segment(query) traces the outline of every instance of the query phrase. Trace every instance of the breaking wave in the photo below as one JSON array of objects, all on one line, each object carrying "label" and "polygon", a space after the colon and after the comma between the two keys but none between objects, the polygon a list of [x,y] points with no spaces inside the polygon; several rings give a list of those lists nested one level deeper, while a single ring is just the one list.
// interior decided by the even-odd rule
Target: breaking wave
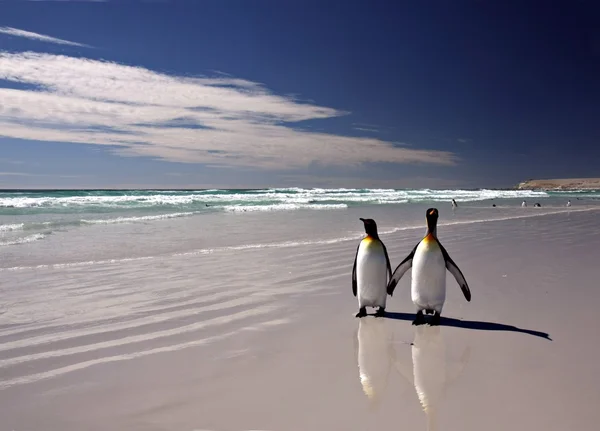
[{"label": "breaking wave", "polygon": [[0,246],[9,246],[14,245],[25,244],[37,241],[46,238],[48,234],[41,233],[37,233],[31,235],[10,240],[0,241]]},{"label": "breaking wave", "polygon": [[389,205],[422,202],[433,202],[448,201],[453,198],[458,202],[480,201],[490,199],[516,199],[548,196],[547,192],[524,190],[443,190],[421,189],[410,190],[390,189],[373,189],[271,188],[273,189],[189,190],[165,190],[46,191],[4,192],[0,194],[0,214],[77,213],[113,213],[119,211],[149,210],[154,211],[172,211],[178,213],[215,211],[268,211],[307,209],[339,209],[350,205],[371,204]]}]

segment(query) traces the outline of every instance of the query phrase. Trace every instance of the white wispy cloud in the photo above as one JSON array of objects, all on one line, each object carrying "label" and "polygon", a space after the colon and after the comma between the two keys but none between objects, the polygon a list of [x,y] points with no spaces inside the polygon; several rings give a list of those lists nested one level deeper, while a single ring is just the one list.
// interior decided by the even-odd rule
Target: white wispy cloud
[{"label": "white wispy cloud", "polygon": [[0,79],[33,85],[34,90],[0,89],[0,135],[14,138],[117,146],[112,150],[124,156],[148,156],[170,161],[196,163],[227,167],[243,166],[270,169],[303,168],[311,164],[348,166],[371,162],[454,164],[457,159],[451,152],[402,148],[383,140],[313,132],[297,128],[294,123],[307,120],[325,119],[348,114],[341,111],[273,94],[258,83],[226,76],[212,77],[189,77],[169,75],[138,67],[74,57],[35,53],[14,53],[0,52]]},{"label": "white wispy cloud", "polygon": [[0,27],[0,34],[4,34],[12,36],[25,38],[35,40],[52,43],[64,45],[76,46],[83,47],[88,47],[88,45],[57,38],[33,32],[15,28],[11,27]]},{"label": "white wispy cloud", "polygon": [[29,173],[19,172],[0,172],[0,176],[40,176],[38,175]]},{"label": "white wispy cloud", "polygon": [[0,158],[0,164],[5,164],[20,165],[25,164],[25,162],[18,160],[9,159],[5,158]]},{"label": "white wispy cloud", "polygon": [[83,178],[88,176],[78,175],[67,175],[61,174],[57,175],[51,174],[39,174],[24,172],[0,172],[0,176],[4,176],[25,177],[41,177],[64,178]]}]

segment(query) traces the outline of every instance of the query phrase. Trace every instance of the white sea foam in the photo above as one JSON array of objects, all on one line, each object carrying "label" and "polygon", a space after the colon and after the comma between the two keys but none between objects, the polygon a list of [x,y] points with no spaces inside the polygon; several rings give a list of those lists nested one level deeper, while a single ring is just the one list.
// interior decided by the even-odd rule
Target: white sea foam
[{"label": "white sea foam", "polygon": [[[159,206],[174,207],[181,207],[207,204],[231,206],[256,205],[265,206],[273,205],[317,203],[322,202],[326,204],[367,203],[397,204],[409,202],[446,201],[452,198],[460,202],[510,198],[548,197],[547,193],[542,191],[520,190],[433,190],[429,189],[407,190],[383,189],[313,189],[287,188],[238,191],[216,190],[194,191],[177,191],[133,192],[116,195],[112,193],[102,194],[86,194],[70,196],[54,196],[50,193],[38,196],[24,196],[20,194],[5,194],[0,197],[0,207],[9,207],[15,209],[54,209],[64,211],[70,208],[79,209],[83,207],[115,209],[124,208],[147,208]],[[315,204],[311,209],[318,209]]]},{"label": "white sea foam", "polygon": [[198,212],[180,212],[182,213],[177,213],[154,215],[149,216],[129,217],[124,217],[101,219],[94,219],[90,220],[82,219],[80,223],[87,224],[107,224],[126,223],[139,222],[160,220],[192,216]]},{"label": "white sea foam", "polygon": [[0,232],[6,232],[10,231],[19,230],[23,229],[24,225],[24,223],[14,223],[16,224],[12,224],[0,225]]},{"label": "white sea foam", "polygon": [[289,203],[287,204],[259,205],[237,206],[225,206],[224,209],[228,212],[255,212],[259,211],[263,212],[276,211],[286,211],[302,209],[325,210],[348,208],[346,204],[322,204],[324,205],[307,204]]},{"label": "white sea foam", "polygon": [[24,244],[44,239],[49,234],[38,233],[27,236],[13,239],[6,241],[0,241],[0,246],[8,246],[15,245]]}]

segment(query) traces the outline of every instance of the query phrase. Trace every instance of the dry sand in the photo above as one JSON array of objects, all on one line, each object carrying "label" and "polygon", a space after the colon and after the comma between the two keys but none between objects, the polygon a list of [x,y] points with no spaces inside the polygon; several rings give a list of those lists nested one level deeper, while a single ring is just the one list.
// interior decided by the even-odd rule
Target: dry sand
[{"label": "dry sand", "polygon": [[[353,318],[358,306],[351,292],[350,274],[356,243],[352,241],[281,249],[244,250],[126,264],[39,270],[35,275],[20,271],[2,271],[5,315],[12,312],[11,323],[0,321],[0,431],[162,430],[264,431],[353,430],[534,430],[559,431],[596,428],[600,422],[600,387],[598,322],[600,242],[599,211],[590,210],[496,221],[440,227],[439,238],[468,279],[474,299],[468,304],[450,274],[442,327],[411,326],[414,309],[410,299],[410,275],[404,277],[388,304],[388,318]],[[79,323],[68,326],[21,327],[15,323],[22,303],[29,302],[28,312],[53,313],[56,296],[40,297],[39,285],[64,293]],[[409,230],[383,236],[394,266],[410,251],[423,231]],[[124,303],[138,311],[124,320],[118,318]],[[120,279],[118,289],[101,281]],[[210,290],[193,290],[199,284],[212,286]],[[7,284],[20,293],[8,294]]]}]

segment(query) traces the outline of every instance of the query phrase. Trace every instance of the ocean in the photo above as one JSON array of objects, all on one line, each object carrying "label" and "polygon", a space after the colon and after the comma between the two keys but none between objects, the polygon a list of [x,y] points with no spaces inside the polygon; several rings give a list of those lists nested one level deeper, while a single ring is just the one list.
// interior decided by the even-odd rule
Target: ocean
[{"label": "ocean", "polygon": [[[268,189],[150,190],[84,190],[0,191],[0,270],[57,265],[89,265],[100,262],[130,259],[140,259],[191,253],[210,253],[223,248],[249,249],[267,247],[286,247],[320,241],[339,241],[361,237],[363,228],[357,217],[374,217],[383,232],[423,226],[423,210],[432,205],[441,210],[440,225],[451,221],[467,222],[499,217],[523,216],[521,201],[526,200],[531,208],[537,201],[543,206],[534,210],[543,212],[562,209],[569,198],[575,207],[598,204],[600,197],[599,191],[548,192],[524,190],[340,189],[272,188]],[[453,197],[460,207],[453,212],[449,203]]]}]

